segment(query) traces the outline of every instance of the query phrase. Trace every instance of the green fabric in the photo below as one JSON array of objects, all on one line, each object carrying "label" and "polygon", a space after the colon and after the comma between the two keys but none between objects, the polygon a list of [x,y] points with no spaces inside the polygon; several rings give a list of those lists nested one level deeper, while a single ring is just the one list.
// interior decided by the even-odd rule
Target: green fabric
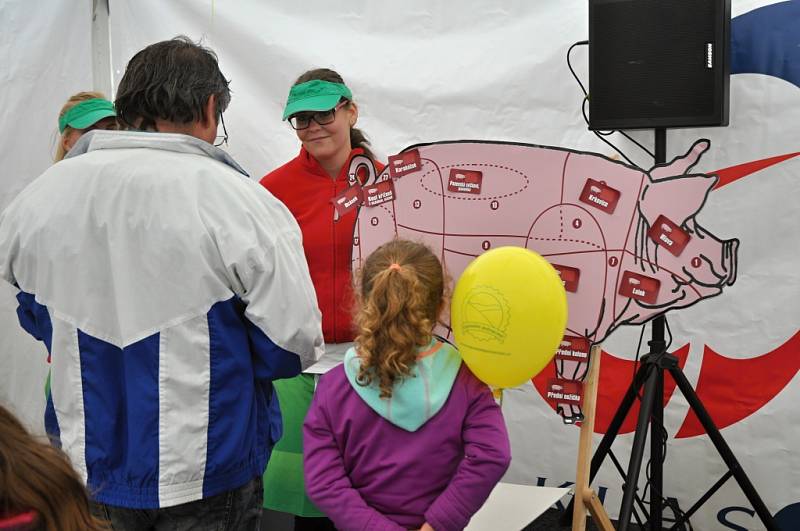
[{"label": "green fabric", "polygon": [[409,432],[415,432],[440,411],[447,400],[461,365],[461,358],[454,346],[433,339],[428,346],[420,349],[420,356],[411,369],[410,375],[395,383],[390,398],[381,398],[379,384],[374,378],[369,385],[361,385],[356,381],[361,362],[354,348],[350,348],[345,355],[344,364],[346,375],[351,385],[359,395],[374,411],[393,424]]},{"label": "green fabric", "polygon": [[283,433],[281,438],[274,447],[263,478],[264,490],[264,508],[307,517],[320,517],[325,516],[309,499],[306,494],[303,473],[302,425],[311,403],[315,387],[314,375],[302,374],[294,378],[277,380],[273,382],[278,398],[282,415]]},{"label": "green fabric", "polygon": [[342,97],[352,101],[352,94],[349,88],[345,85],[341,83],[336,83],[320,80],[314,80],[295,85],[291,88],[283,115],[283,121],[298,112],[311,111],[327,111],[334,108]]},{"label": "green fabric", "polygon": [[69,126],[75,129],[83,129],[92,125],[103,118],[116,116],[115,108],[112,102],[102,98],[95,98],[82,101],[71,108],[59,118],[59,130],[62,134],[67,126]]}]

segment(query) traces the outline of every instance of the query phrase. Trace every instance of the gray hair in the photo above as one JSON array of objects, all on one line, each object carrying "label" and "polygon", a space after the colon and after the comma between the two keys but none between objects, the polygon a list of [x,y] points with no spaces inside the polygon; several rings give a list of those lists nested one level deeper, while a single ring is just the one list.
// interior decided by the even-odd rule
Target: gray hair
[{"label": "gray hair", "polygon": [[130,60],[118,89],[115,104],[120,121],[129,128],[144,129],[153,128],[157,119],[183,124],[206,119],[205,106],[210,96],[215,95],[217,117],[226,110],[231,98],[229,83],[219,69],[217,57],[213,51],[191,41],[188,37],[179,36],[173,39],[152,44],[139,52]]}]

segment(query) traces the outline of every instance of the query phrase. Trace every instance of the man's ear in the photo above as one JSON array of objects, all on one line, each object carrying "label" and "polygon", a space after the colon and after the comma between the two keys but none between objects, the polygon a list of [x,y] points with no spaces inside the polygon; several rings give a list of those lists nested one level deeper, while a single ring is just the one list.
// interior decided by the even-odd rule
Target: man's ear
[{"label": "man's ear", "polygon": [[217,125],[218,116],[217,115],[217,97],[215,94],[211,94],[207,100],[205,107],[205,120],[203,125],[206,127],[212,127],[216,129]]}]

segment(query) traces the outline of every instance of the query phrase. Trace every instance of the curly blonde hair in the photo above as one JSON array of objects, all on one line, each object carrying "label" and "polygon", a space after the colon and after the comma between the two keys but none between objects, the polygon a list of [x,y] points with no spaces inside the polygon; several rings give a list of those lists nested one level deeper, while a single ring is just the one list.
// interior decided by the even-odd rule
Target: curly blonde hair
[{"label": "curly blonde hair", "polygon": [[370,385],[374,380],[379,384],[381,398],[388,398],[392,396],[393,387],[398,380],[409,375],[416,360],[418,347],[427,346],[432,339],[432,332],[443,306],[445,294],[445,276],[441,263],[434,253],[425,245],[405,240],[396,239],[376,249],[366,260],[358,276],[357,289],[357,310],[354,320],[357,330],[356,345],[361,363],[357,378],[359,385]]}]

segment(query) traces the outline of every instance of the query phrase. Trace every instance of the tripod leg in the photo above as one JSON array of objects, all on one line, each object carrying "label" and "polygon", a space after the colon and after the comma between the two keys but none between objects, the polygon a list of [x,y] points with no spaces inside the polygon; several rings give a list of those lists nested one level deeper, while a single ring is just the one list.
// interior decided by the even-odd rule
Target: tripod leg
[{"label": "tripod leg", "polygon": [[650,481],[650,511],[649,526],[651,531],[662,531],[662,510],[663,474],[662,464],[663,460],[663,415],[664,405],[663,401],[664,391],[664,374],[662,370],[658,369],[654,371],[656,380],[651,421],[651,441],[650,458],[652,463]]},{"label": "tripod leg", "polygon": [[659,371],[657,369],[649,372],[646,380],[635,433],[631,453],[622,503],[619,516],[619,531],[627,531],[630,521],[634,498],[638,485],[638,480],[647,436],[647,432],[655,398]]},{"label": "tripod leg", "polygon": [[677,385],[702,424],[721,457],[736,480],[743,492],[765,526],[770,531],[779,531],[772,516],[724,439],[689,382],[679,367],[674,367],[669,369]]},{"label": "tripod leg", "polygon": [[[643,383],[646,380],[648,372],[653,368],[649,365],[643,363],[639,368],[615,413],[609,426],[595,451],[591,463],[589,479],[589,485],[593,481],[603,462],[610,450],[611,446],[631,408]],[[561,525],[570,525],[573,512],[574,497],[569,503],[561,519]]]}]

